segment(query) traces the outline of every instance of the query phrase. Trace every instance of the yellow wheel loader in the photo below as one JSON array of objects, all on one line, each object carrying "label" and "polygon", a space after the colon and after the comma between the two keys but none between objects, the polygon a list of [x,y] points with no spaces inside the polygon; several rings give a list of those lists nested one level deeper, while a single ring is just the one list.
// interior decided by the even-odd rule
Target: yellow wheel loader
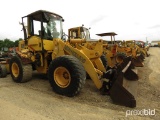
[{"label": "yellow wheel loader", "polygon": [[[103,45],[101,46],[103,49],[103,54],[105,54],[101,57],[102,61],[107,61],[107,66],[105,65],[107,67],[113,68],[115,65],[116,64],[122,63],[124,58],[124,55],[118,54],[116,48],[117,50],[117,46],[112,44],[112,46],[107,44],[107,42],[106,44],[104,40],[103,42]],[[96,48],[97,42],[97,40],[90,39],[90,34],[89,29],[85,28],[83,25],[79,27],[76,27],[68,29],[68,32],[69,38],[73,38],[71,39],[76,38],[74,39],[78,38],[85,39],[88,40],[84,43],[83,44],[85,47],[92,50]],[[113,38],[112,37],[115,37],[113,36],[117,34],[115,33],[111,32],[113,33],[106,33],[106,36],[111,36],[111,40],[111,42]],[[105,56],[106,58],[104,58]],[[107,60],[103,60],[105,59]],[[97,49],[98,51],[98,48]]]},{"label": "yellow wheel loader", "polygon": [[134,40],[127,40],[122,44],[126,47],[128,47],[132,49],[132,56],[133,60],[132,60],[135,66],[138,67],[143,67],[144,66],[143,62],[145,58],[145,56],[143,54],[141,49],[139,49],[141,48],[136,45],[136,41]]},{"label": "yellow wheel loader", "polygon": [[[112,32],[108,33],[95,34],[102,37],[106,36],[110,36],[111,37],[111,41],[109,41],[107,42],[108,46],[105,48],[109,49],[109,53],[107,50],[107,53],[105,49],[104,52],[106,52],[106,56],[109,57],[110,61],[112,61],[113,65],[120,66],[121,66],[122,63],[122,66],[126,66],[129,62],[130,63],[129,70],[128,68],[124,75],[125,78],[129,80],[133,79],[132,78],[132,74],[133,74],[135,73],[131,70],[135,68],[133,56],[134,55],[134,51],[130,48],[128,47],[124,47],[120,46],[120,43],[123,41],[115,41],[115,35],[117,35],[116,33]],[[122,67],[120,67],[121,69],[119,70],[122,70]],[[133,78],[134,80],[134,77]]]},{"label": "yellow wheel loader", "polygon": [[[77,39],[76,38],[86,39],[86,42],[81,44],[82,45],[89,49],[94,50],[103,49],[103,55],[101,57],[102,62],[106,69],[116,69],[116,72],[120,72],[120,74],[123,70],[124,76],[127,80],[137,80],[138,76],[130,69],[132,68],[130,59],[131,59],[130,57],[126,57],[126,55],[120,54],[117,53],[117,46],[114,42],[115,42],[115,38],[113,37],[117,34],[113,32],[109,33],[104,33],[103,35],[111,36],[111,45],[105,43],[105,41],[102,42],[104,43],[100,46],[98,46],[98,41],[93,39],[90,39],[90,34],[89,29],[85,28],[83,25],[79,27],[76,27],[68,29],[68,37],[73,39],[73,38]],[[123,89],[125,89],[125,91],[130,91],[131,93],[135,93],[133,92],[137,86],[137,84],[135,84],[134,90],[129,90],[124,84],[125,79],[123,81],[123,76],[120,83],[121,87],[123,86]],[[113,92],[113,91],[117,91],[112,89],[112,96],[111,96],[114,100],[118,100],[113,97],[118,96],[113,94],[118,92]],[[127,70],[125,67],[127,66],[129,66]],[[115,88],[116,90],[116,85],[112,88]],[[133,81],[131,83],[133,87]],[[129,85],[129,81],[127,85],[128,87]],[[125,69],[125,73],[124,71]],[[114,38],[114,41],[113,40]]]},{"label": "yellow wheel loader", "polygon": [[[109,33],[105,33],[95,34],[101,37],[107,36],[105,37],[109,36],[110,37],[110,41],[105,41],[106,45],[107,44],[105,48],[104,47],[104,51],[105,53],[107,58],[109,57],[108,61],[110,58],[112,62],[112,65],[110,66],[114,66],[116,64],[122,64],[120,63],[124,62],[124,58],[125,60],[128,55],[126,55],[126,53],[119,51],[119,50],[118,42],[120,41],[115,41],[115,35],[118,35],[114,32],[107,32]],[[127,64],[129,62],[128,60]],[[127,59],[129,60],[128,57]]]},{"label": "yellow wheel loader", "polygon": [[142,54],[144,57],[148,57],[149,55],[147,51],[149,51],[146,49],[149,49],[145,47],[145,42],[138,40],[140,41],[136,40],[135,42],[136,44],[137,49],[138,47],[138,53]]},{"label": "yellow wheel loader", "polygon": [[[24,35],[24,41],[21,41],[19,46],[20,50],[17,55],[12,57],[9,64],[10,71],[13,81],[20,83],[26,82],[32,79],[32,71],[36,70],[40,73],[47,74],[50,83],[53,90],[54,91],[59,94],[71,97],[76,95],[80,93],[80,91],[85,83],[86,77],[86,72],[88,73],[95,85],[102,93],[109,92],[112,99],[116,103],[130,107],[136,107],[136,100],[134,96],[122,86],[123,79],[123,75],[129,66],[125,66],[125,67],[122,71],[117,73],[115,69],[106,70],[100,58],[103,53],[103,48],[100,46],[104,45],[102,40],[98,40],[96,49],[91,50],[82,45],[87,40],[79,38],[71,38],[68,40],[63,40],[63,31],[62,24],[64,20],[61,16],[55,13],[43,10],[39,10],[32,13],[22,17],[22,23]],[[136,78],[133,80],[138,80],[138,78],[135,74],[131,74]],[[120,94],[124,97],[119,97]],[[25,26],[25,21],[27,23]]]},{"label": "yellow wheel loader", "polygon": [[117,44],[116,48],[117,54],[120,54],[122,56],[126,56],[130,58],[132,62],[132,66],[134,69],[134,65],[136,67],[143,67],[143,63],[142,62],[143,60],[141,55],[138,56],[138,49],[135,47],[133,46],[135,46],[133,42],[129,41],[121,41],[117,43],[115,44]]}]

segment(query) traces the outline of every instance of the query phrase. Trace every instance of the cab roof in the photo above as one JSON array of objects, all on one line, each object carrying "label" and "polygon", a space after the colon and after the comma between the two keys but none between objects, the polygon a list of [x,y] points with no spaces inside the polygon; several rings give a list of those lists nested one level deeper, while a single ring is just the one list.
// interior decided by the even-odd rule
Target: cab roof
[{"label": "cab roof", "polygon": [[59,17],[63,19],[62,16],[59,15],[55,13],[49,11],[43,10],[38,10],[36,11],[31,13],[26,16],[23,17],[31,17],[35,20],[40,20],[42,15],[46,16],[44,15],[48,14],[51,14],[57,17]]},{"label": "cab roof", "polygon": [[107,32],[109,33],[105,33],[95,34],[102,37],[103,36],[113,36],[118,35],[114,32]]}]

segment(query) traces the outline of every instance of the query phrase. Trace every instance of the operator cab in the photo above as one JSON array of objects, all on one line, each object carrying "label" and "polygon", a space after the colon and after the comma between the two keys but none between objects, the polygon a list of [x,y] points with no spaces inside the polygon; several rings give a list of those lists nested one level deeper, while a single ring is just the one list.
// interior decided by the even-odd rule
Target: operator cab
[{"label": "operator cab", "polygon": [[89,40],[90,38],[90,34],[89,29],[82,26],[79,27],[71,28],[68,30],[69,39],[72,39],[70,38],[75,39],[73,38],[78,39],[84,39]]},{"label": "operator cab", "polygon": [[110,43],[108,40],[109,43],[113,45],[113,43],[114,45],[116,41],[115,40],[115,35],[118,35],[114,32],[107,32],[109,33],[105,33],[95,34],[98,36],[102,37],[106,36],[110,36],[111,40]]},{"label": "operator cab", "polygon": [[[22,17],[22,24],[24,28],[23,27],[24,33],[24,38],[26,39],[32,36],[37,36],[41,37],[41,39],[53,40],[55,38],[62,38],[63,29],[62,26],[62,22],[64,21],[62,17],[59,15],[58,14],[43,10],[39,10],[37,11],[32,13],[26,16]],[[24,21],[27,21],[27,24],[25,28]],[[26,28],[27,26],[27,30],[26,32]]]}]

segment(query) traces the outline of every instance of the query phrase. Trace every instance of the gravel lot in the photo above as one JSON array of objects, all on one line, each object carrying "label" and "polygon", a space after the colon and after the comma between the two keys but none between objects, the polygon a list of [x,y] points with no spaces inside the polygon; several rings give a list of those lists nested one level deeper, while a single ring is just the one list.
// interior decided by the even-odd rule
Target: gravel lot
[{"label": "gravel lot", "polygon": [[[84,87],[79,95],[72,98],[65,97],[57,94],[53,92],[49,83],[46,77],[37,73],[38,72],[33,72],[33,79],[26,83],[21,83],[21,84],[13,82],[10,75],[5,78],[0,78],[0,120],[107,120],[111,119],[117,120],[132,119],[138,120],[147,119],[160,120],[160,48],[156,47],[153,47],[149,49],[150,56],[145,59],[144,63],[144,67],[137,68],[139,77],[138,85],[137,102],[137,108],[130,108],[114,104],[109,96],[102,96],[96,88],[91,80],[87,80]],[[139,111],[144,109],[149,110],[155,110],[155,115],[128,115],[126,118],[126,111]]]}]

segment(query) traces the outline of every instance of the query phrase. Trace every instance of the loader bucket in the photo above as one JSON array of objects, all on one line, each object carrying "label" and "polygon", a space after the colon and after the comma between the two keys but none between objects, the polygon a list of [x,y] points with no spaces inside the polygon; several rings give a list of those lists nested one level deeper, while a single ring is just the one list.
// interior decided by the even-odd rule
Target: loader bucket
[{"label": "loader bucket", "polygon": [[124,74],[124,77],[128,80],[129,80],[133,81],[138,79],[138,75],[133,71],[132,70],[132,63],[130,59],[131,58],[126,58],[124,61],[124,62],[117,66],[118,73],[121,72],[125,73]]},{"label": "loader bucket", "polygon": [[132,63],[133,63],[135,67],[143,67],[144,66],[141,59],[138,57],[136,58],[132,58]]},{"label": "loader bucket", "polygon": [[150,55],[146,50],[146,54],[148,58]]},{"label": "loader bucket", "polygon": [[[117,67],[117,74],[115,78],[115,75],[112,81],[115,81],[112,84],[111,88],[109,92],[110,92],[111,99],[112,99],[114,103],[122,105],[129,107],[136,107],[136,96],[138,84],[137,86],[138,77],[137,74],[133,71],[132,71],[130,67],[131,63],[131,61],[129,61],[129,63],[127,65],[124,63]],[[125,67],[123,66],[126,65]]]},{"label": "loader bucket", "polygon": [[114,103],[121,105],[122,105],[133,108],[134,107],[136,107],[136,99],[128,90],[124,88],[122,84],[121,85],[120,81],[123,81],[123,73],[121,73],[123,72],[119,73],[118,78],[114,83],[110,90],[110,96]]},{"label": "loader bucket", "polygon": [[[130,57],[126,57],[125,61],[124,59],[124,64],[122,68],[124,68],[129,62],[130,61],[132,60],[132,56],[128,56]],[[135,67],[135,66],[131,61],[130,68],[130,69],[134,69]]]},{"label": "loader bucket", "polygon": [[134,66],[133,62],[131,62],[130,68],[133,69],[135,68],[135,64]]},{"label": "loader bucket", "polygon": [[142,53],[137,57],[140,59],[143,61],[144,61],[145,57]]}]

